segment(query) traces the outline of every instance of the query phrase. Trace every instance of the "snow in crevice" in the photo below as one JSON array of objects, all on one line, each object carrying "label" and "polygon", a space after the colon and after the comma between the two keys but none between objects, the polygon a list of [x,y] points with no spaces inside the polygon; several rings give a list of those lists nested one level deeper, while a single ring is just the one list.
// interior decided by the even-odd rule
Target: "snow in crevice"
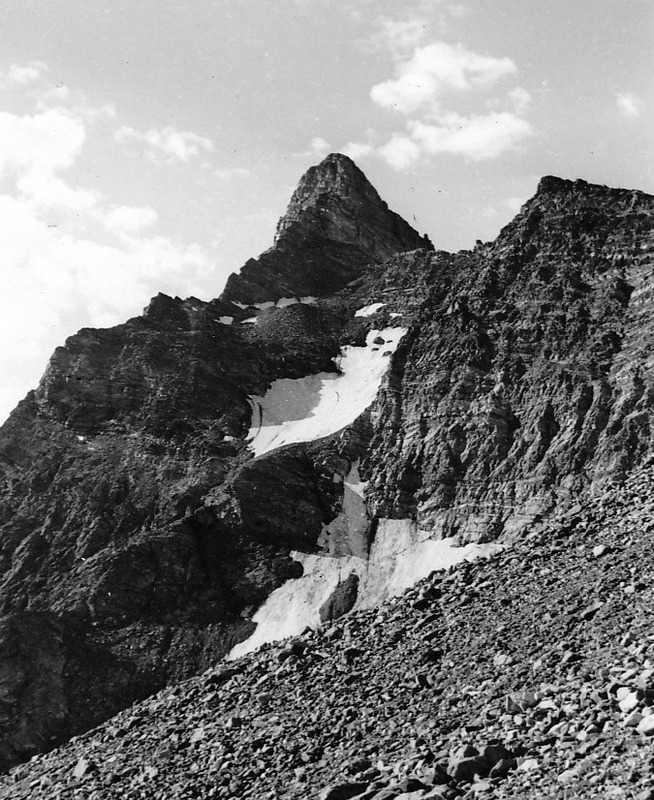
[{"label": "snow in crevice", "polygon": [[303,631],[307,626],[316,627],[320,624],[319,609],[328,601],[337,585],[350,574],[348,564],[342,563],[340,559],[311,554],[292,552],[291,557],[302,564],[305,573],[300,578],[288,580],[278,589],[274,591],[254,615],[253,621],[258,625],[253,634],[246,640],[236,645],[228,655],[228,659],[234,659],[259,648],[263,644],[297,635]]},{"label": "snow in crevice", "polygon": [[265,396],[251,396],[252,422],[248,435],[249,445],[257,457],[287,444],[315,441],[337,432],[350,424],[371,405],[376,396],[389,365],[391,358],[407,328],[396,327],[369,331],[364,347],[347,346],[341,349],[341,355],[337,360],[338,373],[323,372],[297,379],[275,380]]},{"label": "snow in crevice", "polygon": [[365,306],[359,309],[355,313],[355,317],[368,317],[373,315],[383,307],[384,307],[388,304],[381,302],[377,302],[372,304]]},{"label": "snow in crevice", "polygon": [[316,304],[317,297],[312,296],[299,297],[301,298],[293,297],[289,297],[281,298],[275,302],[275,307],[281,308],[296,304],[305,304],[312,305]]},{"label": "snow in crevice", "polygon": [[314,296],[307,296],[303,297],[285,297],[281,298],[276,301],[268,301],[257,303],[245,304],[231,300],[232,304],[243,310],[250,308],[255,308],[259,310],[265,310],[276,307],[281,308],[296,304],[315,304],[318,299]]},{"label": "snow in crevice", "polygon": [[291,557],[302,564],[304,571],[301,577],[289,580],[270,595],[252,619],[258,625],[252,636],[235,647],[228,656],[234,658],[256,649],[266,642],[276,641],[299,634],[307,627],[316,628],[321,624],[320,609],[329,599],[339,584],[354,573],[359,579],[357,600],[353,610],[374,608],[389,598],[399,595],[436,570],[444,570],[457,563],[488,557],[504,548],[497,544],[470,544],[459,548],[453,539],[438,539],[437,534],[420,530],[415,522],[407,519],[402,520],[380,519],[374,541],[367,557],[352,554],[336,557],[330,554],[311,554],[292,552]]}]

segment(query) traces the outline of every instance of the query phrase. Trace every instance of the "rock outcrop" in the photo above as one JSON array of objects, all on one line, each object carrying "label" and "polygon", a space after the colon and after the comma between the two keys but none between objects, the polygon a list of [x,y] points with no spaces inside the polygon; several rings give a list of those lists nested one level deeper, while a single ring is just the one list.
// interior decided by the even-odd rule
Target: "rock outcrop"
[{"label": "rock outcrop", "polygon": [[[439,539],[456,535],[459,542],[518,541],[535,524],[592,492],[601,493],[650,458],[653,330],[647,307],[651,280],[652,196],[549,177],[495,241],[455,254],[441,253],[387,208],[359,170],[344,156],[331,156],[305,175],[278,230],[275,246],[231,278],[221,298],[207,302],[157,296],[142,315],[110,330],[82,330],[56,351],[38,388],[23,400],[0,431],[0,633],[10,642],[3,674],[20,676],[32,647],[40,678],[3,679],[0,713],[6,744],[0,758],[4,766],[82,730],[173,682],[207,669],[239,644],[273,638],[277,631],[256,629],[268,600],[292,579],[321,574],[321,593],[307,592],[317,623],[382,600],[384,583],[399,591],[438,565]],[[293,424],[295,434],[257,451],[248,444],[268,425],[286,433]],[[340,420],[326,434],[325,418]],[[43,636],[29,635],[30,619]]]},{"label": "rock outcrop", "polygon": [[[654,199],[644,194],[545,177],[534,196],[494,242],[478,246],[473,252],[428,258],[430,287],[420,308],[420,318],[403,342],[390,383],[379,404],[380,419],[366,466],[371,475],[368,499],[377,515],[416,517],[424,527],[475,539],[521,528],[592,485],[597,492],[611,482],[620,479],[651,452],[650,431],[654,330],[644,305],[651,289]],[[398,269],[390,262],[378,280],[388,287]]]},{"label": "rock outcrop", "polygon": [[340,154],[331,154],[303,176],[277,229],[274,246],[258,258],[248,261],[238,273],[229,277],[222,298],[247,304],[275,300],[286,297],[324,296],[336,292],[356,277],[373,261],[382,263],[397,252],[432,248],[429,238],[420,235],[400,217],[390,210],[364,175],[350,159]]}]

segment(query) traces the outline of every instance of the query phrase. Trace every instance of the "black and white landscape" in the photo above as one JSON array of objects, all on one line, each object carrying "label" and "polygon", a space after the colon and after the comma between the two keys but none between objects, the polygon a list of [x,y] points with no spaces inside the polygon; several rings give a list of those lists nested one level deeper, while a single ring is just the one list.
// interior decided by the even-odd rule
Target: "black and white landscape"
[{"label": "black and white landscape", "polygon": [[40,385],[20,403],[0,432],[2,463],[0,594],[2,760],[5,769],[53,746],[62,746],[12,769],[0,784],[3,797],[308,797],[340,798],[565,796],[650,797],[649,736],[654,733],[654,632],[649,621],[652,460],[652,196],[548,176],[496,240],[453,254],[439,250],[390,210],[351,159],[333,153],[304,175],[280,224],[273,246],[232,276],[218,300],[156,296],[142,315],[111,329],[83,329],[54,352]]}]

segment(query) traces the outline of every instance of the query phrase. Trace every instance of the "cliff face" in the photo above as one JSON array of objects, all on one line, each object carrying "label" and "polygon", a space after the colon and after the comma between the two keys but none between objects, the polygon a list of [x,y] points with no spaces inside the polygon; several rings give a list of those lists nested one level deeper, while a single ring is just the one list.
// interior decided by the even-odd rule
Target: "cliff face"
[{"label": "cliff face", "polygon": [[653,328],[646,304],[651,287],[653,201],[649,195],[545,177],[535,195],[493,243],[478,246],[475,251],[441,259],[441,266],[396,366],[393,384],[380,400],[380,420],[367,463],[372,474],[370,496],[377,514],[416,517],[425,527],[470,538],[494,537],[508,530],[517,530],[563,501],[570,501],[590,485],[598,493],[607,482],[618,480],[651,453],[650,432]]},{"label": "cliff face", "polygon": [[[316,618],[326,619],[371,602],[402,557],[398,536],[415,546],[457,533],[461,542],[514,536],[547,512],[621,478],[651,455],[652,327],[648,313],[653,197],[549,177],[496,241],[455,255],[439,252],[388,209],[358,169],[344,156],[331,156],[304,176],[278,229],[275,246],[231,278],[221,298],[210,302],[157,296],[141,316],[110,330],[83,330],[57,349],[38,388],[20,404],[0,432],[0,637],[13,642],[0,686],[5,765],[87,727],[175,679],[203,670],[256,632],[260,640],[276,635],[275,621],[264,635],[256,624],[290,579],[321,582],[322,594],[310,593]],[[39,685],[22,677],[26,655],[37,647],[32,630],[41,630]],[[48,694],[46,706],[33,699]]]}]

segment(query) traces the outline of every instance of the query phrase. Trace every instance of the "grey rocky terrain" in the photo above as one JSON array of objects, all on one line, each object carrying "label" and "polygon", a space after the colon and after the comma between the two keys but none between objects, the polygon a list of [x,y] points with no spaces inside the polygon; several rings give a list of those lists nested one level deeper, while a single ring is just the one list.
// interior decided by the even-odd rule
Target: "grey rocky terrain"
[{"label": "grey rocky terrain", "polygon": [[15,798],[288,798],[475,798],[654,798],[654,634],[651,623],[651,574],[654,567],[650,538],[654,509],[654,469],[649,465],[635,472],[618,492],[609,492],[590,508],[570,508],[494,557],[437,572],[402,596],[370,611],[350,614],[296,638],[209,669],[201,675],[163,691],[55,751],[17,767],[0,782],[0,797]]},{"label": "grey rocky terrain", "polygon": [[[55,352],[39,386],[20,403],[0,432],[0,767],[6,769],[0,796],[13,797],[355,797],[649,797],[650,643],[648,621],[652,470],[653,326],[650,308],[653,198],[640,192],[548,177],[496,240],[456,254],[440,252],[389,209],[357,167],[345,156],[331,155],[303,177],[269,251],[247,263],[215,301],[156,296],[142,315],[112,329],[80,331]],[[315,586],[310,629],[231,662],[222,659],[261,629],[260,615],[286,586]],[[259,448],[267,398],[289,386],[296,395],[274,412],[309,419],[317,381],[339,401],[321,418],[339,423]],[[444,538],[459,545],[498,545],[479,561],[432,572],[427,554]],[[425,581],[396,599],[385,585],[404,588],[425,575]]]}]

